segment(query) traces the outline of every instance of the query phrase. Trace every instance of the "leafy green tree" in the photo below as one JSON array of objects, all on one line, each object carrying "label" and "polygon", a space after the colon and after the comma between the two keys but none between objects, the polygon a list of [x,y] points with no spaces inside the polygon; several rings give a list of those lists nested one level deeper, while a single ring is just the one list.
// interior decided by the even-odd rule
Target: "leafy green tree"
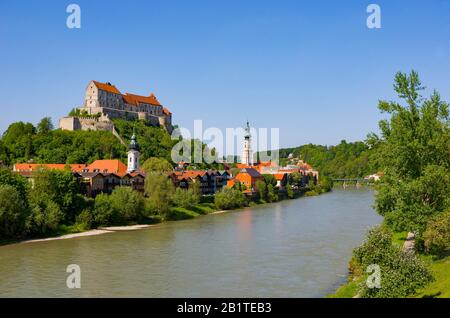
[{"label": "leafy green tree", "polygon": [[143,169],[146,173],[157,172],[169,172],[173,170],[172,166],[166,159],[162,158],[150,157],[152,158],[147,159],[142,166],[142,171]]},{"label": "leafy green tree", "polygon": [[167,176],[162,174],[153,173],[151,174],[147,174],[145,181],[145,192],[148,198],[148,205],[152,211],[168,218],[170,212],[170,208],[175,190],[172,182]]},{"label": "leafy green tree", "polygon": [[215,204],[217,208],[226,210],[233,209],[245,206],[247,202],[245,195],[241,191],[234,189],[225,187],[220,191],[215,194]]},{"label": "leafy green tree", "polygon": [[258,192],[260,200],[265,200],[267,195],[267,186],[265,182],[260,180],[258,180],[255,185],[256,188]]},{"label": "leafy green tree", "polygon": [[16,237],[22,235],[24,230],[24,223],[27,216],[27,208],[25,203],[19,191],[15,187],[8,185],[0,184],[0,238],[7,238]]},{"label": "leafy green tree", "polygon": [[26,221],[26,226],[27,232],[33,235],[38,235],[47,234],[50,232],[57,230],[63,219],[64,215],[61,210],[58,204],[53,201],[47,196],[40,197],[35,197],[30,205],[31,209],[31,213],[28,217]]},{"label": "leafy green tree", "polygon": [[288,182],[286,186],[286,193],[289,199],[293,199],[294,197],[294,192],[291,184]]},{"label": "leafy green tree", "polygon": [[424,234],[424,239],[425,251],[432,254],[440,256],[444,256],[450,254],[450,209],[448,211],[440,214],[431,219],[428,223],[426,230]]},{"label": "leafy green tree", "polygon": [[4,168],[0,168],[0,185],[9,185],[14,187],[18,192],[22,202],[26,205],[27,205],[27,192],[29,188],[29,185],[27,180],[23,177],[17,174],[13,173],[8,169]]},{"label": "leafy green tree", "polygon": [[370,137],[372,144],[377,144],[377,159],[385,174],[378,188],[376,199],[376,207],[378,212],[385,217],[386,223],[396,230],[415,231],[421,236],[429,219],[449,207],[450,203],[448,196],[450,192],[450,163],[449,158],[450,140],[449,117],[448,104],[442,101],[438,93],[434,91],[429,99],[425,99],[419,94],[423,88],[417,73],[413,71],[411,74],[398,73],[395,78],[394,89],[405,103],[405,107],[396,102],[380,101],[379,108],[382,112],[390,114],[390,118],[380,121],[381,138],[373,134]]},{"label": "leafy green tree", "polygon": [[193,189],[185,189],[177,188],[174,193],[173,200],[174,205],[179,207],[188,208],[198,204],[200,198],[199,198],[198,194],[195,193]]},{"label": "leafy green tree", "polygon": [[270,185],[270,184],[274,186],[278,185],[277,184],[277,181],[274,175],[272,174],[263,174],[264,179],[264,183],[265,181],[266,185]]},{"label": "leafy green tree", "polygon": [[97,195],[95,199],[94,207],[93,212],[93,220],[95,225],[100,226],[107,226],[113,224],[117,218],[116,214],[111,201],[109,195],[102,193]]},{"label": "leafy green tree", "polygon": [[298,172],[294,172],[290,174],[289,173],[288,179],[289,177],[289,183],[296,186],[300,186],[301,184],[302,179],[302,175]]},{"label": "leafy green tree", "polygon": [[267,187],[267,201],[270,202],[274,202],[278,200],[278,195],[276,191],[274,186],[271,184],[270,183]]},{"label": "leafy green tree", "polygon": [[38,123],[37,128],[37,133],[40,134],[46,134],[50,132],[50,131],[54,129],[54,127],[53,125],[50,117],[45,117]]},{"label": "leafy green tree", "polygon": [[143,214],[144,210],[144,199],[142,195],[138,192],[129,187],[116,187],[113,191],[109,198],[111,203],[112,208],[115,210],[115,215],[123,222],[127,222],[137,220],[141,218]]}]

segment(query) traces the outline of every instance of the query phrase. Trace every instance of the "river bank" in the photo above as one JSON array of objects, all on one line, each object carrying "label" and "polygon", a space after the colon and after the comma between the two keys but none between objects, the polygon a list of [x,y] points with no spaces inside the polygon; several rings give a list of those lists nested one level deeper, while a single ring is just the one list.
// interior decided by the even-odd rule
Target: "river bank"
[{"label": "river bank", "polygon": [[[59,230],[60,233],[51,236],[40,238],[32,238],[21,240],[10,240],[0,241],[0,246],[16,244],[23,244],[58,240],[62,240],[82,237],[93,236],[116,232],[117,231],[128,231],[146,229],[153,226],[167,222],[180,221],[199,217],[199,216],[211,214],[220,214],[240,210],[246,207],[245,206],[235,209],[225,210],[217,209],[213,203],[199,203],[189,208],[177,207],[172,207],[172,215],[170,219],[166,220],[159,218],[155,218],[152,224],[137,224],[99,227],[95,229],[83,230],[75,226],[65,226]],[[250,201],[249,206],[264,206],[269,204],[273,204],[289,200],[295,200],[304,197],[317,196],[330,191],[313,193],[306,191],[302,192],[298,192],[296,196],[291,198],[284,196],[273,202],[257,201]]]}]

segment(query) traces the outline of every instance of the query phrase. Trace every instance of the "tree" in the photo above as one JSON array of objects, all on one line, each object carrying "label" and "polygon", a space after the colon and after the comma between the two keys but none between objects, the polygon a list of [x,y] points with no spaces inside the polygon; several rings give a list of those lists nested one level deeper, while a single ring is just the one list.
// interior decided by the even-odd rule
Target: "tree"
[{"label": "tree", "polygon": [[127,222],[140,219],[142,216],[144,209],[144,199],[142,195],[138,192],[129,187],[116,187],[110,196],[111,206],[115,212],[115,214],[121,222]]},{"label": "tree", "polygon": [[289,183],[296,186],[300,186],[301,185],[302,177],[300,173],[298,172],[294,172],[290,174],[289,173],[288,179],[289,177]]},{"label": "tree", "polygon": [[28,233],[41,235],[46,234],[57,229],[64,217],[58,204],[53,201],[47,196],[43,196],[41,197],[35,197],[30,205],[31,209],[31,213],[26,221],[26,228]]},{"label": "tree", "polygon": [[385,174],[381,184],[377,187],[376,206],[378,213],[384,216],[387,224],[396,230],[415,231],[422,234],[429,219],[449,207],[450,203],[448,196],[450,192],[450,165],[448,149],[450,149],[450,137],[448,104],[442,101],[435,90],[428,100],[421,97],[420,92],[423,88],[417,73],[413,71],[410,75],[398,73],[395,78],[394,89],[407,106],[403,106],[396,102],[381,101],[378,106],[381,111],[390,114],[390,118],[379,122],[381,137],[370,135],[371,143],[377,145],[377,160]]},{"label": "tree", "polygon": [[21,200],[26,206],[27,204],[27,192],[29,188],[29,184],[25,178],[17,174],[13,173],[8,169],[4,168],[0,168],[0,185],[8,185],[13,186],[18,192]]},{"label": "tree", "polygon": [[270,183],[267,187],[267,198],[268,202],[274,202],[278,200],[278,195],[275,190],[275,187],[271,184]]},{"label": "tree", "polygon": [[146,173],[157,172],[168,172],[173,170],[172,166],[167,160],[163,158],[152,157],[148,159],[147,159],[142,166],[142,171],[143,169]]},{"label": "tree", "polygon": [[261,200],[265,200],[266,198],[267,186],[265,182],[260,180],[258,180],[255,185],[259,195],[259,199]]},{"label": "tree", "polygon": [[266,185],[270,185],[270,184],[274,186],[278,185],[277,184],[277,181],[274,175],[272,174],[263,174],[264,179],[264,183],[265,181]]},{"label": "tree", "polygon": [[233,209],[245,206],[247,203],[245,196],[241,191],[234,189],[225,187],[220,191],[215,194],[215,204],[217,208],[226,210]]},{"label": "tree", "polygon": [[294,197],[294,192],[291,184],[288,182],[286,186],[286,193],[289,199],[295,198]]},{"label": "tree", "polygon": [[170,205],[172,201],[173,195],[175,190],[172,182],[166,175],[154,173],[150,173],[152,174],[147,174],[145,181],[145,192],[148,198],[148,205],[154,212],[167,217],[170,211]]},{"label": "tree", "polygon": [[175,191],[173,198],[173,203],[177,206],[185,208],[188,208],[193,206],[199,202],[199,196],[195,193],[193,189],[185,189],[177,188]]},{"label": "tree", "polygon": [[54,129],[52,122],[50,117],[44,117],[38,124],[37,126],[37,130],[38,134],[46,134]]},{"label": "tree", "polygon": [[93,214],[94,222],[97,226],[107,226],[113,224],[115,220],[117,220],[113,206],[111,201],[109,195],[102,193],[97,195],[95,199]]},{"label": "tree", "polygon": [[27,210],[26,205],[23,200],[18,190],[14,187],[10,185],[4,185],[0,184],[0,238],[7,238],[16,237],[22,234],[24,229],[24,222],[27,216]]},{"label": "tree", "polygon": [[450,209],[446,212],[438,215],[429,221],[426,230],[424,234],[424,243],[426,252],[440,256],[444,256],[450,253]]}]

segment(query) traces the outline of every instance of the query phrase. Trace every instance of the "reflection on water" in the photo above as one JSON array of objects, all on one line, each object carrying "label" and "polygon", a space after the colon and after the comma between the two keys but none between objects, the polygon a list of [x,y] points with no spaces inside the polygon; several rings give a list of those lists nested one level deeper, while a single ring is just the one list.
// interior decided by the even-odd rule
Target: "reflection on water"
[{"label": "reflection on water", "polygon": [[[318,197],[304,198],[227,213],[206,216],[191,220],[166,223],[144,230],[123,232],[65,240],[6,246],[0,247],[0,296],[45,297],[267,297],[319,297],[331,292],[344,281],[352,248],[360,244],[368,227],[378,223],[382,219],[372,210],[373,192],[367,189],[338,190]],[[66,267],[70,264],[78,264],[81,268],[81,289],[71,290],[66,287]]]}]

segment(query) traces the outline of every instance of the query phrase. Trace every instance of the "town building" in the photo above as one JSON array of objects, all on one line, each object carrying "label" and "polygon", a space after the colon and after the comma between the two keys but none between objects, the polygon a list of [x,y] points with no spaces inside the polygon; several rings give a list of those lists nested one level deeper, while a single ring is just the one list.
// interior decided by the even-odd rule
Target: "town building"
[{"label": "town building", "polygon": [[184,189],[188,189],[195,183],[199,184],[201,194],[206,195],[213,194],[222,189],[226,185],[230,175],[227,171],[205,170],[176,170],[170,173],[169,172],[169,177],[172,181],[175,187],[178,187]]},{"label": "town building", "polygon": [[122,94],[115,86],[110,83],[102,83],[94,80],[89,83],[86,89],[83,106],[76,108],[80,116],[68,116],[61,119],[59,123],[60,128],[66,130],[113,130],[113,125],[110,119],[119,118],[130,120],[135,120],[139,119],[149,121],[152,125],[164,127],[170,134],[172,131],[172,114],[167,108],[162,105],[153,93],[148,96],[144,96],[128,93]]},{"label": "town building", "polygon": [[90,164],[35,164],[29,163],[13,165],[13,171],[20,174],[28,179],[33,183],[35,173],[42,169],[66,171],[72,172],[77,179],[79,183],[81,193],[87,196],[94,197],[100,193],[111,193],[116,186],[131,186],[135,191],[144,192],[145,177],[145,173],[140,170],[139,159],[140,155],[139,150],[139,144],[137,143],[135,134],[133,134],[128,153],[128,166],[118,159],[104,160],[97,160]]}]

